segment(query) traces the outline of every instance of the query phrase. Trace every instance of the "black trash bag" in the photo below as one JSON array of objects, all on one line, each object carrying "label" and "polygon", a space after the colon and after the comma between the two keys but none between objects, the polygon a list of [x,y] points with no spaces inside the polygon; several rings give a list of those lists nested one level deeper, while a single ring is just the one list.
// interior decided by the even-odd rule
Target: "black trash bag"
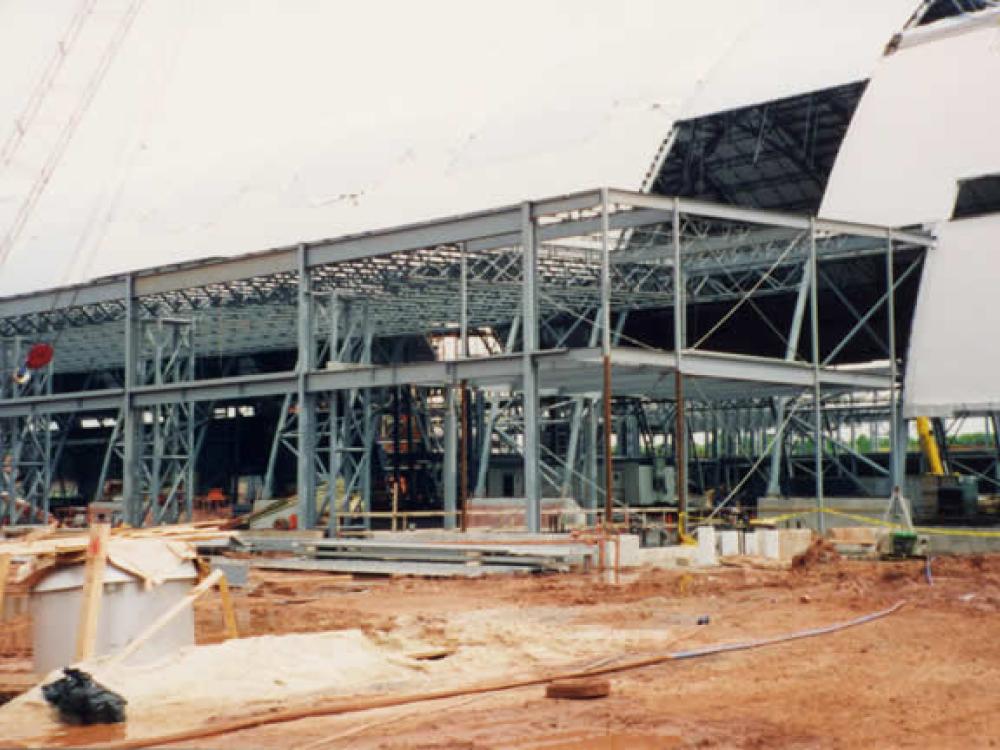
[{"label": "black trash bag", "polygon": [[76,724],[106,724],[123,722],[125,718],[125,706],[127,702],[124,698],[96,682],[89,674],[80,670],[68,667],[63,669],[64,677],[41,687],[44,699],[59,710],[60,717],[64,722]]}]

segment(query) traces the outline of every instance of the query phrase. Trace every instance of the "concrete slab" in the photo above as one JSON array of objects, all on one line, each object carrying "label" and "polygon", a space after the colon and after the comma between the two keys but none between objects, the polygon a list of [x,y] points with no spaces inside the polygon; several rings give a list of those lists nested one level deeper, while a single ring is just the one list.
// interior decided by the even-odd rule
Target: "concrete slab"
[{"label": "concrete slab", "polygon": [[929,534],[929,552],[933,555],[964,555],[995,554],[1000,553],[1000,536],[996,536],[998,530],[994,528],[976,528],[968,527],[949,531],[960,532],[950,534],[940,533]]},{"label": "concrete slab", "polygon": [[638,565],[657,568],[670,569],[681,567],[691,567],[696,563],[697,549],[694,545],[674,545],[674,546],[643,548],[638,551],[637,555]]}]

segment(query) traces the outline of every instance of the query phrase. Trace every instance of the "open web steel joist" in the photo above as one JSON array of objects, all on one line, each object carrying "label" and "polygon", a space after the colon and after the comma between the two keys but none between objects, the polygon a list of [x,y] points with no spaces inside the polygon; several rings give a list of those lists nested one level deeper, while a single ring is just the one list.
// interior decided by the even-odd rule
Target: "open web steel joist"
[{"label": "open web steel joist", "polygon": [[[198,457],[196,406],[269,400],[282,403],[275,439],[294,452],[300,521],[338,528],[329,510],[357,499],[358,514],[371,509],[374,475],[401,457],[387,454],[379,425],[403,404],[410,412],[408,447],[421,440],[431,452],[444,451],[444,496],[454,505],[456,452],[474,453],[470,476],[497,454],[517,458],[522,464],[528,528],[539,529],[541,495],[568,491],[599,501],[607,486],[597,475],[599,432],[624,445],[631,418],[620,410],[626,402],[679,401],[682,409],[768,398],[787,409],[771,428],[769,451],[780,451],[787,431],[812,429],[817,496],[823,496],[824,409],[835,400],[857,392],[887,394],[895,447],[899,442],[895,293],[902,284],[917,277],[930,240],[921,234],[603,188],[415,225],[219,260],[150,269],[85,285],[0,300],[0,335],[50,342],[57,350],[45,392],[3,393],[0,416],[6,422],[70,415],[122,415],[123,495],[134,523],[171,519],[189,511]],[[458,427],[454,392],[464,386],[476,396],[481,424],[477,445],[448,435]],[[871,292],[859,296],[849,290],[852,268],[860,269]],[[23,483],[27,466],[13,455],[13,484]],[[616,404],[609,422],[598,407],[605,391]]]}]

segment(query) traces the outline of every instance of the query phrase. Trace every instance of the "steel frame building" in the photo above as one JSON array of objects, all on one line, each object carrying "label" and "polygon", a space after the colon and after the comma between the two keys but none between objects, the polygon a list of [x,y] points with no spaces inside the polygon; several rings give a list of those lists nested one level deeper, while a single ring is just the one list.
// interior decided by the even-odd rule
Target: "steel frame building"
[{"label": "steel frame building", "polygon": [[[866,460],[897,487],[905,471],[906,432],[900,410],[901,373],[896,291],[917,279],[933,240],[922,234],[664,196],[602,188],[429,222],[229,258],[153,268],[86,284],[0,300],[0,335],[5,359],[0,396],[0,452],[6,460],[0,496],[4,524],[39,522],[49,510],[49,489],[74,419],[93,414],[115,423],[106,443],[102,480],[120,459],[127,520],[135,525],[176,520],[190,513],[204,431],[212,405],[272,399],[282,404],[273,432],[266,492],[272,492],[274,455],[288,448],[296,454],[299,523],[337,533],[345,522],[369,523],[378,425],[391,411],[392,393],[406,388],[421,405],[424,439],[433,441],[441,459],[440,499],[445,526],[455,525],[462,487],[469,478],[480,496],[491,456],[517,456],[523,467],[527,527],[540,530],[542,495],[572,496],[596,511],[604,505],[606,486],[598,472],[605,455],[635,452],[637,419],[677,465],[700,464],[691,435],[708,433],[715,454],[747,452],[739,484],[764,473],[773,492],[783,470],[811,474],[819,506],[824,504],[824,477]],[[841,416],[861,412],[885,422],[893,451],[885,467],[838,439]],[[26,346],[39,340],[54,344],[55,361],[24,386],[9,377]],[[463,387],[478,395],[480,408],[473,446],[459,409]],[[860,272],[879,290],[862,301],[845,293],[844,277]],[[336,495],[361,497],[357,518],[337,504]],[[875,342],[879,357],[864,347],[847,356],[862,337]],[[779,314],[767,306],[772,298],[789,301]],[[837,326],[824,308],[838,305]],[[601,411],[605,391],[614,410]],[[294,351],[294,359],[266,355]]]}]

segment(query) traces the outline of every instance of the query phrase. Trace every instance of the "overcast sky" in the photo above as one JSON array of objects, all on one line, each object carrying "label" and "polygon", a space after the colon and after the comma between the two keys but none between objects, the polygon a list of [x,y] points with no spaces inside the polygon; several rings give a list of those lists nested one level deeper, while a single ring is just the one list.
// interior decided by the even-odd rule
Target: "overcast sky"
[{"label": "overcast sky", "polygon": [[[0,144],[17,144],[8,163],[0,163],[0,238],[26,216],[0,272],[0,294],[6,295],[194,257],[239,253],[483,208],[606,184],[636,189],[674,119],[867,77],[888,40],[914,9],[915,0],[627,0],[506,0],[500,4],[459,0],[336,2],[316,0],[146,0],[119,45],[112,44],[132,3],[126,0],[0,0]],[[50,87],[37,86],[59,43],[74,28],[80,30]],[[21,139],[9,140],[16,119],[34,98],[41,104]],[[72,134],[62,152],[59,138]]]}]

